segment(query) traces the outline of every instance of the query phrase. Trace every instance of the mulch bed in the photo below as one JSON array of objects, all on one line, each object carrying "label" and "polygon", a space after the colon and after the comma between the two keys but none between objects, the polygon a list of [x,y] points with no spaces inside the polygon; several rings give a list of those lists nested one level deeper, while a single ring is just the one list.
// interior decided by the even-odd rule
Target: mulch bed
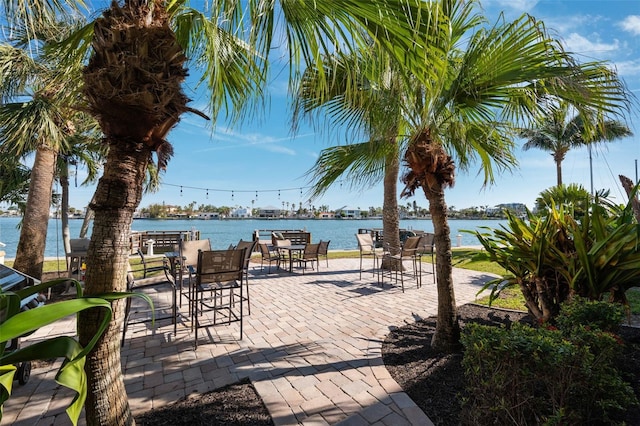
[{"label": "mulch bed", "polygon": [[[384,361],[388,371],[403,389],[437,426],[459,425],[461,396],[465,393],[465,380],[461,363],[463,356],[462,352],[445,355],[431,350],[430,342],[435,330],[435,317],[403,326],[391,332],[384,342],[382,352]],[[633,327],[622,327],[620,334],[626,345],[621,367],[624,372],[625,379],[632,385],[639,400],[640,398],[640,329]],[[459,312],[461,327],[470,322],[476,322],[491,325],[496,325],[519,321],[529,322],[529,318],[524,313],[494,309],[472,304],[460,306]],[[628,411],[623,421],[630,426],[640,426],[640,409],[636,407]]]},{"label": "mulch bed", "polygon": [[226,426],[270,426],[274,424],[265,406],[252,385],[247,380],[207,393],[192,395],[166,407],[150,411],[136,418],[136,424],[142,426]]}]

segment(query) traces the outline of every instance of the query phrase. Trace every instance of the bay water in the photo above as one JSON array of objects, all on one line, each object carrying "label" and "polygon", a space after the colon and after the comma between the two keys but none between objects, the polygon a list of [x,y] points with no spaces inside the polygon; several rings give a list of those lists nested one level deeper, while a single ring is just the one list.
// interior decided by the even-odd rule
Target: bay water
[{"label": "bay water", "polygon": [[[236,244],[240,239],[251,240],[255,230],[304,230],[311,233],[313,242],[324,240],[331,240],[329,250],[341,249],[346,250],[358,249],[355,234],[361,229],[382,228],[382,219],[363,219],[359,220],[341,219],[232,219],[223,220],[173,219],[162,220],[154,219],[135,219],[132,225],[133,231],[184,231],[199,230],[201,238],[210,238],[213,249],[225,249],[231,244]],[[463,230],[473,231],[483,227],[496,228],[507,221],[501,220],[472,220],[450,219],[452,246],[479,246],[476,236],[461,231]],[[0,242],[6,244],[0,250],[5,250],[7,258],[14,258],[19,238],[19,230],[17,226],[22,218],[15,217],[0,217]],[[65,257],[61,233],[60,219],[49,219],[45,257]],[[424,219],[402,219],[399,226],[403,229],[433,232],[432,220]],[[70,223],[71,238],[78,238],[82,220],[72,219]]]}]

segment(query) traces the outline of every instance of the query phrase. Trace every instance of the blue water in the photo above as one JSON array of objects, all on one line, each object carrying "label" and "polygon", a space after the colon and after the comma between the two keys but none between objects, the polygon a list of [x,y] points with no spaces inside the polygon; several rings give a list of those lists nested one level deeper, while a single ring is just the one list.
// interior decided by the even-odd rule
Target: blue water
[{"label": "blue water", "polygon": [[[231,244],[236,244],[240,239],[251,240],[255,230],[270,229],[292,229],[305,230],[312,233],[312,241],[331,240],[329,249],[358,249],[355,236],[359,228],[382,228],[382,219],[352,220],[267,220],[254,219],[232,220],[153,220],[135,219],[131,228],[136,231],[166,230],[171,231],[189,231],[194,228],[200,231],[201,238],[209,238],[214,249],[225,249]],[[473,235],[462,233],[461,230],[474,230],[483,226],[495,228],[506,222],[502,220],[449,220],[453,246],[458,245],[460,235],[460,245],[478,245],[479,243]],[[0,218],[0,241],[7,245],[0,249],[5,251],[7,258],[14,258],[19,238],[19,231],[16,227],[20,220],[19,218]],[[51,219],[49,223],[45,256],[50,257],[65,257],[61,234],[61,225],[59,220]],[[434,232],[431,220],[401,220],[400,228]],[[71,238],[78,238],[82,220],[70,220]]]}]

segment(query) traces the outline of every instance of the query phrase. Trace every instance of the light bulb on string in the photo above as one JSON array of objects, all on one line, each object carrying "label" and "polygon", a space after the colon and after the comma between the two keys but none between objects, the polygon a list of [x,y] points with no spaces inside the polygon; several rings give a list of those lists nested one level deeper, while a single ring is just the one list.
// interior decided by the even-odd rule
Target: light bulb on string
[{"label": "light bulb on string", "polygon": [[231,198],[233,202],[234,200],[234,192],[232,189],[231,194]]},{"label": "light bulb on string", "polygon": [[255,199],[257,200],[258,198],[258,191],[256,191]]},{"label": "light bulb on string", "polygon": [[181,185],[180,190],[180,195],[182,198],[183,194],[183,189]]},{"label": "light bulb on string", "polygon": [[280,194],[280,190],[278,190],[278,198],[279,200],[281,195]]},{"label": "light bulb on string", "polygon": [[206,193],[206,198],[207,200],[209,195],[209,191],[207,188]]}]

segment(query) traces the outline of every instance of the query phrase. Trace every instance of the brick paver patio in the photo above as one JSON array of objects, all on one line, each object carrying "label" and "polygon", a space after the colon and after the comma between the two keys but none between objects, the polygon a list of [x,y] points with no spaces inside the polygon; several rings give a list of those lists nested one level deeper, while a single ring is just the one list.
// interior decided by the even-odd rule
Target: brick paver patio
[{"label": "brick paver patio", "polygon": [[[238,323],[201,330],[198,348],[194,350],[193,337],[187,320],[179,322],[177,335],[173,335],[173,326],[166,320],[158,323],[154,334],[147,323],[130,326],[122,353],[124,376],[131,407],[135,414],[166,405],[195,392],[205,392],[247,378],[251,380],[269,411],[276,425],[428,425],[433,424],[389,375],[382,361],[381,345],[389,329],[435,314],[437,310],[436,290],[430,274],[425,274],[422,288],[417,289],[414,281],[405,280],[405,293],[400,287],[387,284],[382,288],[370,272],[359,278],[357,259],[330,259],[328,269],[323,261],[319,271],[265,273],[252,262],[250,271],[251,315],[244,318],[244,340],[239,341]],[[26,386],[15,384],[13,394],[4,407],[3,425],[69,425],[64,411],[71,395],[52,380],[56,369],[37,368]],[[489,276],[478,272],[454,269],[456,300],[460,304],[474,300],[476,293]],[[71,320],[43,329],[23,340],[23,344],[42,337],[62,334],[73,329],[75,321]]]}]

